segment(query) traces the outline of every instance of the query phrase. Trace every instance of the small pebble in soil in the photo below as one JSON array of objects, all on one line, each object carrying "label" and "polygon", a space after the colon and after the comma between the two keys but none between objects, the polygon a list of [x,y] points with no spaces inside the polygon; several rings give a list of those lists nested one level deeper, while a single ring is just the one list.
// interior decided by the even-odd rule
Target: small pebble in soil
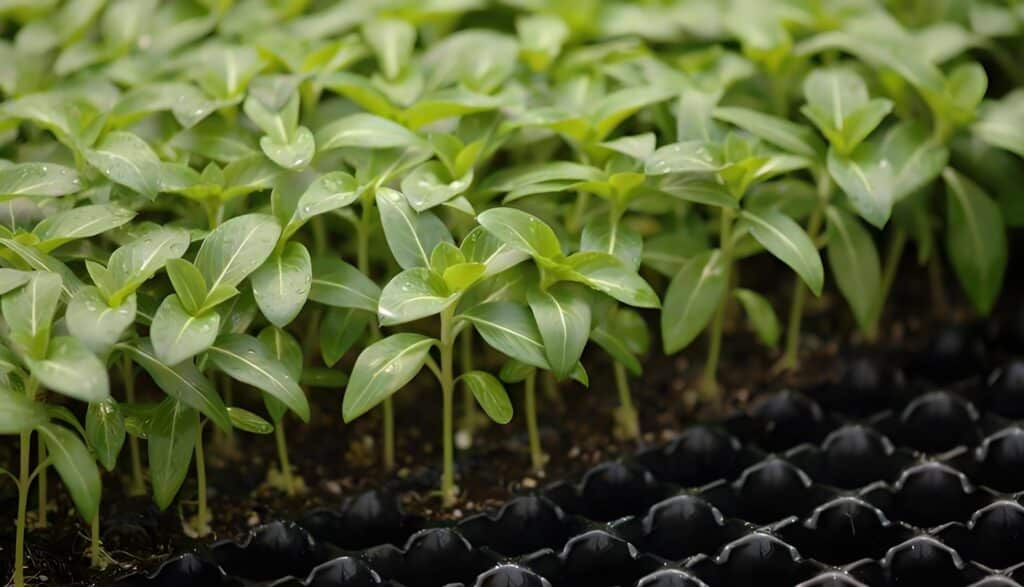
[{"label": "small pebble in soil", "polygon": [[341,495],[342,491],[342,487],[337,481],[333,480],[329,480],[324,483],[325,490],[333,495]]},{"label": "small pebble in soil", "polygon": [[531,489],[536,488],[537,484],[536,480],[530,477],[525,477],[522,481],[522,487],[527,489]]},{"label": "small pebble in soil", "polygon": [[472,434],[467,430],[461,430],[455,433],[455,446],[460,450],[466,450],[472,447],[473,441]]}]

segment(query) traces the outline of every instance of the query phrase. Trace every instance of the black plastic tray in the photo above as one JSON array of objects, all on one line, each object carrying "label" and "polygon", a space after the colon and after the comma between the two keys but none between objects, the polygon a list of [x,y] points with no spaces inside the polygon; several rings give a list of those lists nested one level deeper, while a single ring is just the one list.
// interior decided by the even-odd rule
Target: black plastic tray
[{"label": "black plastic tray", "polygon": [[1013,586],[1024,580],[1024,420],[1024,362],[993,369],[962,344],[957,347],[939,335],[929,353],[910,358],[905,371],[853,361],[844,382],[800,393],[785,391],[762,395],[745,411],[718,423],[693,425],[668,444],[592,468],[580,480],[559,482],[511,500],[500,509],[444,526],[404,515],[396,497],[376,490],[348,499],[340,508],[313,510],[295,523],[276,522],[255,528],[243,542],[219,541],[204,555],[186,554],[173,558],[151,573],[124,577],[121,585],[239,585],[435,587],[439,586],[522,587],[859,586]]}]

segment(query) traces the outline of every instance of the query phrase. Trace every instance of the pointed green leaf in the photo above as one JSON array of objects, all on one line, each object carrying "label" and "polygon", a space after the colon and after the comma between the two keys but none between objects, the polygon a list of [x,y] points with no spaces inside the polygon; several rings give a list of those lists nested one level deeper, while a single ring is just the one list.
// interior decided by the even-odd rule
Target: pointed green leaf
[{"label": "pointed green leaf", "polygon": [[288,242],[282,251],[273,253],[263,265],[252,274],[251,281],[256,302],[264,316],[273,324],[282,327],[288,324],[298,315],[309,296],[312,278],[312,268],[310,256],[305,246],[296,242]]},{"label": "pointed green leaf", "polygon": [[272,252],[282,231],[273,216],[262,214],[247,214],[230,219],[221,225],[206,237],[196,257],[195,264],[202,274],[210,291],[221,285],[226,285],[235,287],[266,260]]},{"label": "pointed green leaf", "polygon": [[57,274],[45,272],[36,272],[24,286],[4,295],[1,303],[3,316],[10,330],[11,338],[31,356],[38,358],[45,356],[50,338],[50,331],[61,293],[61,277]]},{"label": "pointed green leaf", "polygon": [[217,367],[235,379],[259,389],[285,404],[305,422],[309,422],[310,412],[308,402],[297,381],[282,362],[278,361],[257,339],[251,336],[238,334],[230,334],[219,337],[209,351],[209,357]]},{"label": "pointed green leaf", "polygon": [[460,376],[459,380],[465,384],[473,395],[477,402],[491,420],[500,424],[506,424],[511,421],[513,414],[513,408],[508,395],[501,382],[491,374],[481,371],[470,371]]},{"label": "pointed green leaf", "polygon": [[1007,264],[1008,248],[1006,232],[1001,211],[996,203],[973,182],[948,167],[942,174],[947,187],[947,206],[946,241],[948,253],[960,282],[972,304],[981,314],[986,315],[990,312],[1001,290]]},{"label": "pointed green leaf", "polygon": [[431,348],[438,341],[417,334],[401,333],[383,339],[367,347],[357,359],[345,391],[342,410],[344,421],[349,422],[365,413],[407,384],[421,369]]},{"label": "pointed green leaf", "polygon": [[552,370],[559,378],[566,378],[571,374],[583,351],[590,333],[591,319],[591,309],[584,296],[567,284],[557,284],[544,291],[532,288],[528,293],[528,301],[544,343],[545,353]]},{"label": "pointed green leaf", "polygon": [[0,388],[0,435],[11,435],[30,431],[48,421],[49,417],[44,404],[29,400],[24,394]]},{"label": "pointed green leaf", "polygon": [[150,331],[155,351],[161,361],[169,365],[176,365],[208,349],[213,343],[217,336],[220,323],[220,315],[212,310],[198,316],[190,315],[182,305],[177,295],[170,295],[162,301],[154,316]]},{"label": "pointed green leaf", "polygon": [[71,168],[55,164],[42,162],[27,162],[8,166],[0,169],[0,200],[5,200],[16,197],[55,197],[73,194],[81,190],[83,186],[78,174]]},{"label": "pointed green leaf", "polygon": [[457,296],[449,293],[443,280],[426,268],[418,267],[400,272],[386,285],[381,293],[378,310],[381,326],[392,326],[437,314],[455,302]]},{"label": "pointed green leaf", "polygon": [[827,254],[832,273],[840,291],[849,304],[861,329],[865,331],[872,327],[879,310],[881,290],[881,266],[874,240],[869,232],[850,214],[834,207],[829,207],[826,212],[828,236]]},{"label": "pointed green leaf", "polygon": [[543,340],[536,322],[528,307],[508,301],[496,301],[476,305],[458,316],[470,321],[486,342],[496,350],[520,362],[545,370],[549,368]]},{"label": "pointed green leaf", "polygon": [[333,307],[358,309],[376,314],[381,291],[379,287],[353,266],[337,258],[318,258],[312,264],[313,276],[309,299]]},{"label": "pointed green leaf", "polygon": [[69,301],[65,314],[65,320],[69,333],[80,340],[87,348],[98,356],[105,356],[113,344],[117,342],[136,319],[136,295],[129,296],[117,306],[111,307],[103,298],[96,287],[84,287]]},{"label": "pointed green leaf", "polygon": [[738,288],[733,291],[733,295],[740,301],[749,320],[759,339],[768,347],[776,348],[781,332],[781,326],[777,316],[769,301],[763,296],[749,289]]},{"label": "pointed green leaf", "polygon": [[538,218],[528,213],[512,208],[493,208],[478,215],[477,220],[489,233],[504,243],[516,249],[534,257],[547,258],[556,258],[562,255],[562,249],[557,237],[551,227]]},{"label": "pointed green leaf", "polygon": [[77,511],[84,520],[90,522],[96,517],[100,504],[102,488],[99,471],[95,461],[85,445],[74,432],[62,426],[52,423],[46,423],[36,429],[45,443],[50,460],[71,497]]},{"label": "pointed green leaf", "polygon": [[768,210],[759,214],[743,211],[740,216],[748,223],[751,235],[772,254],[791,267],[804,281],[815,295],[820,295],[824,280],[824,270],[816,247],[804,231],[795,221],[775,210]]},{"label": "pointed green leaf", "polygon": [[188,473],[199,429],[199,420],[196,410],[168,396],[158,407],[149,426],[148,447],[150,478],[152,484],[154,501],[161,510],[166,510],[177,494]]},{"label": "pointed green leaf", "polygon": [[665,354],[673,354],[686,347],[701,333],[710,321],[722,300],[723,293],[726,287],[726,273],[719,250],[713,250],[696,255],[684,263],[670,283],[665,295],[661,313],[661,327]]},{"label": "pointed green leaf", "polygon": [[377,191],[376,199],[388,246],[399,265],[404,269],[429,266],[430,254],[438,243],[443,242],[454,243],[451,235],[442,221],[430,211],[418,213],[411,208],[400,192],[386,188],[382,188]]},{"label": "pointed green leaf", "polygon": [[51,339],[45,359],[37,360],[26,357],[26,362],[32,373],[43,386],[67,396],[87,402],[100,401],[109,397],[109,380],[105,365],[76,338],[62,336]]},{"label": "pointed green leaf", "polygon": [[100,464],[108,471],[113,471],[125,440],[126,433],[123,416],[116,401],[109,399],[102,402],[90,403],[86,414],[86,431],[88,442]]}]

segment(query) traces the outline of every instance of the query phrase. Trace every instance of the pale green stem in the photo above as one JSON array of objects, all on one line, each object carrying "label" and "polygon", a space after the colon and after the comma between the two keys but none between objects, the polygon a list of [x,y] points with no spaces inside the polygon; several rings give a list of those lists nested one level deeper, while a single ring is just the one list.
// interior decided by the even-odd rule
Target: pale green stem
[{"label": "pale green stem", "polygon": [[881,289],[875,315],[872,323],[865,336],[870,342],[877,339],[882,310],[885,306],[891,290],[902,256],[908,238],[906,232],[901,229],[896,229],[895,233],[890,237],[883,268]]},{"label": "pale green stem", "polygon": [[279,459],[280,468],[283,478],[287,494],[290,496],[294,496],[296,492],[286,443],[286,439],[284,427],[284,418],[275,425],[275,435],[276,443]]},{"label": "pale green stem", "polygon": [[[723,291],[722,297],[718,305],[711,328],[709,349],[701,384],[701,390],[704,396],[709,399],[717,399],[719,395],[717,380],[717,367],[720,356],[724,319],[730,293],[727,286]],[[724,282],[729,283],[732,261],[732,234],[733,214],[731,210],[723,209],[721,214],[720,227],[720,252],[725,273]]]},{"label": "pale green stem", "polygon": [[[128,438],[132,475],[132,482],[129,491],[130,495],[143,495],[146,491],[140,448],[138,438],[130,434]],[[122,359],[122,377],[125,390],[126,403],[135,404],[135,382],[131,359],[129,355],[125,354]]]},{"label": "pale green stem", "polygon": [[440,365],[440,380],[443,398],[443,437],[442,441],[443,451],[443,469],[441,490],[443,507],[451,507],[455,502],[453,427],[453,397],[454,387],[453,364],[454,336],[453,331],[454,305],[441,312]]},{"label": "pale green stem", "polygon": [[46,464],[47,453],[45,442],[41,435],[37,437],[37,447],[39,466],[37,491],[38,505],[38,516],[37,525],[40,529],[48,526],[47,515],[47,510],[48,500],[47,496],[48,482],[47,473],[49,468]]},{"label": "pale green stem", "polygon": [[[28,504],[28,498],[31,482],[30,461],[31,431],[20,433],[20,462],[18,486],[18,504],[16,524],[15,556],[13,584],[17,587],[25,587],[25,567],[24,554],[26,523]],[[36,382],[34,377],[30,377],[26,387],[26,395],[31,402],[35,400]]]},{"label": "pale green stem", "polygon": [[91,522],[91,528],[90,563],[92,568],[97,569],[103,566],[102,546],[100,539],[100,518],[98,510]]},{"label": "pale green stem", "polygon": [[[387,472],[395,469],[394,411],[392,398],[388,396],[382,403],[382,429],[383,443],[382,458],[384,467]],[[362,274],[370,278],[369,255],[369,241],[372,206],[368,201],[364,200],[359,224],[357,230],[357,266]],[[370,343],[380,339],[379,327],[375,319],[370,322]]]},{"label": "pale green stem", "polygon": [[540,441],[536,409],[536,395],[535,391],[537,375],[535,370],[531,370],[524,383],[525,391],[525,402],[526,420],[530,451],[532,468],[536,471],[542,471],[544,467],[544,456]]},{"label": "pale green stem", "polygon": [[[787,325],[785,350],[779,366],[785,370],[794,369],[798,363],[801,328],[804,306],[808,290],[801,277],[797,274],[794,278],[793,289],[793,298],[790,308]],[[821,227],[824,202],[820,202],[813,212],[808,223],[807,234],[813,242],[817,239]]]},{"label": "pale green stem", "polygon": [[[475,399],[472,393],[467,386],[462,396],[463,403],[462,422],[460,428],[465,431],[471,432],[476,428],[476,424],[478,420],[478,413]],[[472,329],[468,329],[459,337],[460,355],[460,368],[464,374],[473,370],[472,344]]]},{"label": "pale green stem", "polygon": [[198,510],[195,529],[198,535],[202,536],[209,532],[208,522],[210,518],[207,512],[207,494],[206,471],[203,444],[202,423],[197,429],[195,443],[195,458],[197,481],[198,505]]},{"label": "pale green stem", "polygon": [[638,414],[632,402],[626,369],[621,363],[615,362],[613,366],[615,378],[620,404],[620,408],[622,416],[622,423],[626,436],[631,439],[638,439],[640,435],[640,431]]}]

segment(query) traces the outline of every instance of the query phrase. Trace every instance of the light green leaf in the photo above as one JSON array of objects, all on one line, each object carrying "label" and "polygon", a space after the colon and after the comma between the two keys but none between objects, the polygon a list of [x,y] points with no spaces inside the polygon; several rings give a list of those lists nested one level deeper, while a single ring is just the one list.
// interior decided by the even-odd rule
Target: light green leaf
[{"label": "light green leaf", "polygon": [[877,316],[881,302],[881,265],[872,235],[850,214],[832,206],[826,210],[828,237],[827,254],[832,273],[840,291],[849,304],[861,329],[866,331],[872,327]]},{"label": "light green leaf", "polygon": [[112,399],[108,399],[102,402],[89,403],[86,415],[86,433],[89,445],[94,451],[96,458],[107,471],[113,471],[125,440],[126,432],[124,424],[124,419],[117,402]]},{"label": "light green leaf", "polygon": [[90,205],[75,208],[49,216],[40,222],[32,231],[39,239],[38,248],[44,252],[48,252],[70,241],[95,236],[116,228],[129,222],[135,217],[135,212],[112,204]]},{"label": "light green leaf", "polygon": [[513,414],[513,408],[508,395],[501,382],[491,374],[478,370],[465,373],[457,379],[466,385],[480,406],[491,420],[500,424],[506,424],[511,421]]},{"label": "light green leaf", "polygon": [[449,293],[443,279],[423,267],[416,267],[401,272],[386,285],[381,293],[378,310],[381,326],[391,326],[412,321],[439,313],[456,301],[457,295]]},{"label": "light green leaf", "polygon": [[358,309],[376,314],[381,291],[379,287],[355,267],[337,258],[318,258],[312,264],[313,276],[309,297],[313,301],[334,307]]},{"label": "light green leaf", "polygon": [[889,161],[880,155],[874,144],[868,143],[858,148],[851,157],[844,157],[833,149],[829,150],[827,164],[830,175],[845,193],[856,210],[864,219],[879,228],[883,227],[889,219],[894,201],[893,184],[893,170]]},{"label": "light green leaf", "polygon": [[706,142],[699,140],[690,140],[661,147],[645,160],[645,172],[649,175],[663,175],[673,173],[712,173],[720,170],[722,166],[709,149]]},{"label": "light green leaf", "polygon": [[946,238],[947,250],[957,275],[972,304],[980,314],[986,315],[990,312],[1001,290],[1007,264],[1008,246],[1005,226],[1000,208],[978,185],[948,167],[942,174],[947,188],[947,207]]},{"label": "light green leaf", "polygon": [[28,162],[13,165],[0,169],[0,200],[5,200],[17,197],[57,197],[76,193],[84,187],[77,174],[73,169],[56,164],[40,162]]},{"label": "light green leaf", "polygon": [[767,210],[757,214],[745,211],[740,215],[749,225],[750,234],[771,253],[788,265],[801,277],[815,295],[820,295],[824,280],[824,271],[819,254],[814,244],[801,227],[790,218],[775,210]]},{"label": "light green leaf", "polygon": [[109,397],[109,381],[106,366],[77,339],[65,336],[52,338],[45,358],[41,360],[26,358],[26,362],[33,375],[46,387],[61,394],[87,402],[101,401]]},{"label": "light green leaf", "polygon": [[618,258],[629,269],[637,271],[640,266],[643,248],[643,243],[640,235],[628,227],[618,222],[612,224],[606,216],[600,215],[592,218],[583,228],[580,246],[581,251],[596,251],[610,254]]},{"label": "light green leaf", "polygon": [[538,218],[527,213],[513,208],[494,208],[484,212],[477,216],[478,223],[482,226],[492,235],[512,248],[536,257],[552,259],[562,256],[562,249],[557,237],[551,227]]},{"label": "light green leaf", "polygon": [[1,303],[3,316],[10,330],[10,335],[14,342],[22,348],[30,357],[41,358],[46,355],[50,337],[50,331],[61,293],[61,277],[55,273],[43,272],[36,272],[24,286],[4,295]]},{"label": "light green leaf", "polygon": [[27,283],[33,276],[35,272],[6,268],[0,268],[0,295],[5,294]]},{"label": "light green leaf", "polygon": [[274,426],[269,422],[257,415],[249,411],[242,408],[232,406],[227,408],[231,421],[232,426],[237,429],[247,432],[257,434],[271,434],[274,430]]},{"label": "light green leaf", "polygon": [[130,295],[117,306],[109,306],[96,287],[84,287],[69,301],[65,314],[65,320],[69,333],[80,340],[89,350],[99,356],[105,356],[113,344],[117,342],[134,321],[136,314],[136,295]]},{"label": "light green leaf", "polygon": [[520,43],[520,55],[533,72],[544,71],[560,53],[564,42],[568,39],[570,32],[569,28],[559,15],[535,13],[518,17],[515,24]]},{"label": "light green leaf", "polygon": [[402,20],[392,19],[374,19],[364,23],[362,29],[363,36],[375,55],[380,68],[385,77],[389,79],[396,78],[408,62],[416,41],[416,29],[410,24]]},{"label": "light green leaf", "polygon": [[217,367],[235,379],[264,391],[283,403],[304,421],[309,422],[310,412],[308,402],[297,381],[282,362],[278,360],[254,337],[240,334],[231,334],[220,336],[209,351],[209,357]]},{"label": "light green leaf", "polygon": [[613,255],[601,252],[585,251],[569,257],[567,261],[578,276],[579,281],[624,303],[635,307],[656,308],[660,306],[657,295],[650,286],[639,274]]},{"label": "light green leaf", "polygon": [[767,346],[773,348],[777,347],[781,331],[781,326],[777,316],[769,301],[763,296],[749,289],[738,288],[733,291],[733,295],[740,301],[749,320],[759,339]]},{"label": "light green leaf", "polygon": [[220,315],[212,310],[197,316],[190,315],[184,308],[177,295],[170,295],[162,301],[154,315],[150,331],[156,354],[161,361],[169,365],[176,365],[208,349],[213,343],[217,336],[220,323]]},{"label": "light green leaf", "polygon": [[84,156],[89,163],[112,182],[128,187],[151,200],[155,199],[160,187],[160,160],[154,152],[144,140],[131,133],[116,130],[106,135],[95,149],[87,149]]},{"label": "light green leaf", "polygon": [[612,356],[614,360],[622,364],[632,373],[639,376],[642,372],[642,366],[636,355],[645,354],[649,348],[649,334],[647,325],[643,318],[637,312],[623,308],[619,308],[595,327],[591,333],[591,339]]},{"label": "light green leaf", "polygon": [[526,306],[506,301],[495,301],[476,305],[458,316],[470,321],[488,344],[500,352],[520,362],[546,370],[549,366],[545,352],[544,343],[534,317]]},{"label": "light green leaf", "polygon": [[552,370],[560,379],[570,376],[583,351],[590,333],[591,319],[591,310],[586,298],[568,284],[556,284],[546,290],[532,289],[528,292],[528,302],[544,343],[545,353]]},{"label": "light green leaf", "polygon": [[24,394],[0,388],[0,435],[11,435],[30,431],[50,420],[44,404],[29,400]]},{"label": "light green leaf", "polygon": [[398,264],[404,269],[429,266],[430,254],[438,243],[443,242],[454,243],[451,235],[442,221],[430,211],[418,213],[410,207],[400,192],[386,188],[381,188],[377,191],[376,200],[388,245]]},{"label": "light green leaf", "polygon": [[251,279],[253,291],[256,302],[264,316],[274,325],[282,327],[288,324],[298,315],[309,296],[312,278],[312,266],[310,256],[304,245],[296,242],[290,242],[285,245],[284,249],[271,255],[264,264],[253,273]]},{"label": "light green leaf", "polygon": [[419,213],[447,202],[467,190],[472,182],[473,174],[472,169],[463,177],[452,180],[448,171],[439,161],[430,161],[415,168],[402,180],[401,188],[411,207]]},{"label": "light green leaf", "polygon": [[74,432],[62,426],[52,423],[44,423],[36,429],[44,442],[52,465],[56,469],[78,512],[83,519],[90,523],[96,516],[100,505],[102,488],[99,471],[95,461],[85,445]]},{"label": "light green leaf", "polygon": [[158,407],[149,426],[148,439],[148,449],[150,477],[153,488],[154,501],[161,510],[166,510],[177,494],[188,472],[200,425],[197,411],[169,396]]},{"label": "light green leaf", "polygon": [[299,126],[294,135],[288,143],[281,143],[268,136],[261,137],[259,144],[264,154],[272,161],[281,167],[290,170],[301,170],[311,162],[316,153],[316,145],[313,133],[307,127]]},{"label": "light green leaf", "polygon": [[739,107],[719,107],[714,110],[714,117],[747,131],[762,139],[779,147],[790,153],[803,156],[815,160],[819,160],[824,152],[824,145],[811,129],[788,120],[753,110]]},{"label": "light green leaf", "polygon": [[261,214],[247,214],[230,219],[221,225],[206,237],[196,257],[195,264],[202,274],[210,292],[222,285],[237,287],[241,281],[265,262],[272,252],[281,233],[278,223],[272,216]]},{"label": "light green leaf", "polygon": [[726,287],[726,270],[722,263],[720,251],[714,250],[696,255],[684,263],[670,283],[665,295],[661,313],[661,327],[665,354],[673,354],[687,347],[704,329],[710,321],[722,300],[723,293]]},{"label": "light green leaf", "polygon": [[157,356],[150,341],[144,339],[133,345],[121,343],[116,347],[126,353],[147,372],[160,389],[173,398],[197,410],[207,417],[217,426],[225,431],[230,430],[230,424],[224,403],[211,382],[198,370],[192,361],[185,361],[173,366],[163,363]]},{"label": "light green leaf", "polygon": [[350,308],[329,308],[324,319],[319,328],[319,335],[321,355],[325,364],[332,368],[341,358],[362,336],[372,316],[366,312]]},{"label": "light green leaf", "polygon": [[357,200],[362,193],[357,181],[348,173],[338,171],[322,175],[312,182],[299,199],[289,226],[285,231],[285,237],[289,236],[303,223],[313,217],[334,210],[348,206]]},{"label": "light green leaf", "polygon": [[205,303],[209,293],[203,276],[193,264],[183,259],[173,258],[165,262],[167,273],[175,292],[182,307],[188,314],[193,315],[199,314]]},{"label": "light green leaf", "polygon": [[529,255],[502,242],[481,226],[477,226],[468,233],[463,239],[460,248],[467,262],[480,263],[485,266],[484,276],[491,276],[502,272],[529,258]]},{"label": "light green leaf", "polygon": [[356,147],[364,149],[399,148],[424,146],[424,141],[413,132],[394,122],[371,114],[357,113],[339,119],[326,125],[316,133],[315,140],[317,147],[320,152],[343,147]]},{"label": "light green leaf", "polygon": [[137,287],[150,278],[166,264],[168,260],[180,257],[188,248],[190,241],[189,232],[184,228],[159,226],[148,230],[132,241],[120,247],[111,254],[107,266],[114,280],[122,290],[121,295],[131,294]]},{"label": "light green leaf", "polygon": [[367,347],[357,359],[344,395],[342,411],[344,420],[349,422],[365,413],[407,384],[419,372],[427,358],[430,348],[438,341],[417,334],[401,333],[383,339]]},{"label": "light green leaf", "polygon": [[982,140],[996,147],[1008,150],[1024,158],[1024,89],[1016,89],[997,101],[993,100],[987,101],[982,104],[979,118],[971,127],[971,131]]}]

